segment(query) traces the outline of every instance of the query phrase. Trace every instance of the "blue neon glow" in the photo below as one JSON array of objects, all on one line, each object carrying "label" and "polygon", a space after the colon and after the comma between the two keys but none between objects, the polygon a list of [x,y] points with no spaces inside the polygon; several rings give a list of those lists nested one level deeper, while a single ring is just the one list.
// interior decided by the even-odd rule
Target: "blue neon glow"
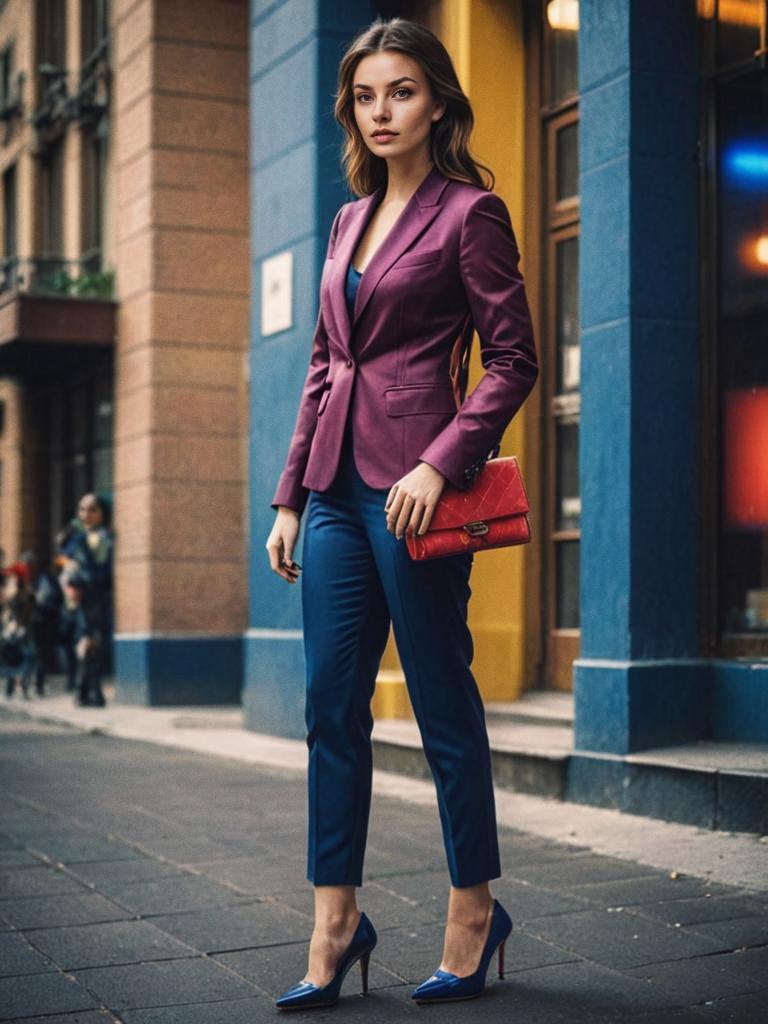
[{"label": "blue neon glow", "polygon": [[746,185],[763,185],[768,186],[768,144],[754,144],[737,144],[730,147],[724,152],[724,169],[729,177]]}]

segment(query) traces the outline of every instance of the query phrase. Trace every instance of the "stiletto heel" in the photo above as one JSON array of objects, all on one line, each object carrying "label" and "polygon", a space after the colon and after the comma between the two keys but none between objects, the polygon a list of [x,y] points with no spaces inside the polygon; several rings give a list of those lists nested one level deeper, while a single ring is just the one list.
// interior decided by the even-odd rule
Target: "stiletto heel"
[{"label": "stiletto heel", "polygon": [[370,951],[360,957],[361,978],[362,982],[362,993],[366,994],[368,990],[368,971],[370,955]]},{"label": "stiletto heel", "polygon": [[498,965],[499,969],[499,976],[503,978],[504,966],[504,945],[513,927],[513,921],[498,900],[494,899],[490,929],[482,952],[477,970],[469,976],[461,977],[438,968],[433,975],[417,987],[412,993],[412,998],[418,1003],[441,1002],[468,999],[478,996],[484,991],[486,978],[487,968],[495,950],[499,951]]},{"label": "stiletto heel", "polygon": [[298,982],[281,995],[274,1004],[281,1009],[301,1009],[332,1005],[338,1001],[343,980],[347,973],[356,961],[360,962],[363,987],[363,994],[368,991],[368,967],[370,955],[377,942],[377,934],[370,920],[365,913],[361,912],[360,920],[349,945],[338,961],[333,978],[324,986],[319,986],[307,981]]}]

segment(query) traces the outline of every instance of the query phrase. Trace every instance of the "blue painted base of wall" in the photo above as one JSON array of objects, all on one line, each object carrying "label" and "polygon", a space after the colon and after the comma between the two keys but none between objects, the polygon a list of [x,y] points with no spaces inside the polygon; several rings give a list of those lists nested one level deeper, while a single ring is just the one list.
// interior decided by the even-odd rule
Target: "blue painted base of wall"
[{"label": "blue painted base of wall", "polygon": [[574,663],[574,693],[575,703],[574,738],[576,749],[621,754],[654,747],[686,743],[711,736],[710,714],[712,674],[710,662],[705,660],[681,660],[634,662],[606,661],[595,659],[577,659]]},{"label": "blue painted base of wall", "polygon": [[587,751],[574,751],[567,761],[564,800],[619,810],[623,812],[717,830],[742,831],[768,835],[768,775],[734,770],[699,769],[643,762],[629,762],[617,756],[593,754]]},{"label": "blue painted base of wall", "polygon": [[116,691],[119,702],[154,706],[181,705],[240,704],[243,670],[243,641],[241,635],[209,637],[183,636],[163,636],[118,634],[114,641]]},{"label": "blue painted base of wall", "polygon": [[710,738],[723,741],[758,742],[768,743],[768,662],[758,663],[727,661],[712,661],[713,681],[711,711],[712,733]]},{"label": "blue painted base of wall", "polygon": [[628,662],[577,659],[574,663],[574,740],[576,749],[602,753],[623,754],[650,748],[694,742],[701,739],[734,742],[768,743],[768,663],[707,660]]},{"label": "blue painted base of wall", "polygon": [[262,733],[296,739],[304,739],[306,735],[304,715],[305,685],[305,666],[303,640],[299,630],[253,630],[248,631],[244,638],[245,679],[243,689],[244,724],[246,728]]}]

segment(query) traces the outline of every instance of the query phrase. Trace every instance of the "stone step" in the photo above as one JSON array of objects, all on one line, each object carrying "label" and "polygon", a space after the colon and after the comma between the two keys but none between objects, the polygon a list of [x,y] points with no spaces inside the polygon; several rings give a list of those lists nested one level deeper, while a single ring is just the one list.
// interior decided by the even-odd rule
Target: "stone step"
[{"label": "stone step", "polygon": [[[562,799],[567,759],[573,747],[573,730],[561,725],[546,725],[500,722],[489,717],[487,724],[493,759],[494,775],[497,785],[517,791]],[[375,767],[425,779],[432,777],[424,755],[418,726],[414,720],[375,720],[373,738]]]},{"label": "stone step", "polygon": [[[645,750],[625,755],[600,753],[573,749],[573,730],[563,725],[533,725],[514,722],[501,723],[489,716],[487,723],[496,785],[502,789],[565,801],[615,809],[630,813],[712,829],[768,834],[768,745],[705,741],[679,746]],[[416,721],[381,720],[373,723],[374,766],[385,770],[423,779],[431,779]]]},{"label": "stone step", "polygon": [[574,717],[574,698],[572,693],[552,691],[529,691],[515,701],[494,702],[490,701],[485,703],[486,718],[488,722],[509,723],[519,722],[534,725],[564,726],[572,729]]}]

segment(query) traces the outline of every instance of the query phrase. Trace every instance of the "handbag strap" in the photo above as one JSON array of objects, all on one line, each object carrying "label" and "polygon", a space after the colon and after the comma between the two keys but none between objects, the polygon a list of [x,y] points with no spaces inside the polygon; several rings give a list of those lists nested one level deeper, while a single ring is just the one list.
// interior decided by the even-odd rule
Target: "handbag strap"
[{"label": "handbag strap", "polygon": [[[450,375],[457,407],[459,408],[465,397],[468,383],[471,349],[475,331],[471,313],[467,313],[462,329],[453,347],[450,362]],[[500,439],[486,455],[482,456],[464,470],[464,477],[469,484],[474,480],[487,460],[498,457],[500,449]]]}]

